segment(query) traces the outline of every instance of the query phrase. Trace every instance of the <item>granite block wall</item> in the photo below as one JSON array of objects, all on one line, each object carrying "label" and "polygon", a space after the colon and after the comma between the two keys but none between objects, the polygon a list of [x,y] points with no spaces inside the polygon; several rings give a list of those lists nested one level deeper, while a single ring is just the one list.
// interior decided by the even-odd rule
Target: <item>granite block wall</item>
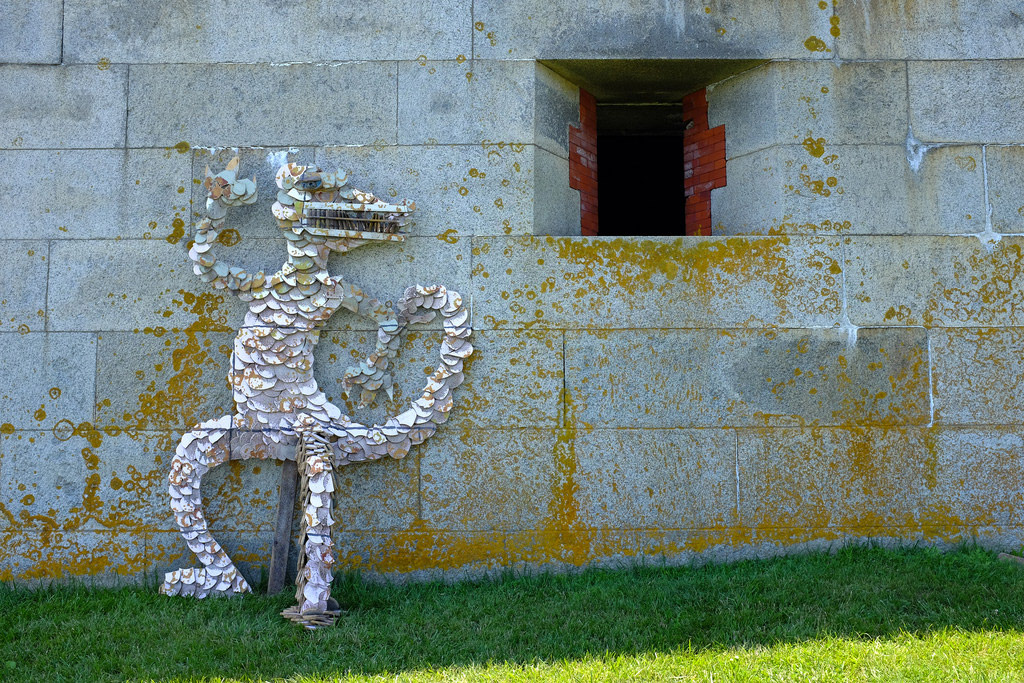
[{"label": "granite block wall", "polygon": [[[175,530],[165,494],[169,456],[185,428],[231,411],[228,352],[245,308],[194,278],[185,252],[203,196],[198,179],[238,153],[243,174],[257,179],[262,201],[232,212],[218,248],[222,257],[251,269],[277,266],[285,245],[269,213],[276,167],[287,160],[351,169],[355,186],[417,203],[416,221],[405,244],[368,246],[332,260],[332,268],[373,295],[392,303],[410,283],[444,283],[471,298],[475,349],[449,423],[404,460],[350,466],[339,474],[337,539],[341,568],[402,577],[465,576],[510,567],[557,567],[761,556],[864,539],[942,544],[974,539],[993,547],[1020,548],[1024,442],[1017,403],[1024,310],[1021,94],[1021,3],[959,2],[956,7],[863,1],[538,3],[527,0],[388,1],[365,7],[306,0],[279,9],[265,3],[228,3],[76,0],[24,3],[0,0],[7,21],[0,29],[0,189],[0,537],[0,580],[29,582],[85,576],[101,582],[140,580],[194,562]],[[569,185],[569,128],[579,125],[579,89],[546,67],[545,59],[761,59],[764,64],[707,87],[709,127],[725,125],[728,186],[711,190],[711,237],[580,237],[580,197]],[[204,495],[217,536],[252,580],[268,562],[280,469],[274,462],[235,461],[209,474]],[[436,325],[412,331],[398,356],[396,400],[360,413],[341,396],[341,372],[374,345],[369,321],[341,312],[330,321],[317,352],[317,379],[343,410],[366,420],[396,412],[420,384],[438,349]]]}]

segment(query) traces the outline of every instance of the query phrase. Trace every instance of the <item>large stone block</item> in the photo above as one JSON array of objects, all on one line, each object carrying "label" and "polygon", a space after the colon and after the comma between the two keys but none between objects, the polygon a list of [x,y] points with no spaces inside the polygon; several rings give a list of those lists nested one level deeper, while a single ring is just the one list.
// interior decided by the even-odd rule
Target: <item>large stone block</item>
[{"label": "large stone block", "polygon": [[245,308],[229,294],[210,288],[195,277],[182,245],[173,245],[163,240],[68,240],[53,242],[49,286],[50,328],[54,330],[89,330],[126,331],[151,329],[155,333],[173,329],[222,330],[241,323]]},{"label": "large stone block", "polygon": [[777,144],[800,144],[807,140],[818,141],[827,146],[850,144],[904,144],[907,132],[906,68],[902,62],[849,62],[845,63],[788,61],[770,63],[721,82],[708,89],[709,123],[712,127],[725,124],[727,155],[730,159]]},{"label": "large stone block", "polygon": [[1024,60],[980,60],[976,61],[908,61],[908,80],[910,121],[914,135],[923,142],[1024,143],[1024,122],[1018,114],[1024,103]]},{"label": "large stone block", "polygon": [[485,142],[532,143],[534,139],[534,94],[535,68],[532,61],[457,60],[453,61],[421,61],[399,62],[398,71],[398,143],[403,144],[480,144]]},{"label": "large stone block", "polygon": [[835,5],[841,33],[837,51],[841,59],[919,59],[938,60],[961,59],[1011,59],[1021,57],[1020,30],[1022,7],[1019,2],[991,3],[980,0],[969,0],[952,3],[910,3],[887,0],[868,0],[854,3],[842,2]]},{"label": "large stone block", "polygon": [[[53,239],[170,237],[184,232],[190,213],[189,201],[191,180],[189,155],[172,150],[146,149],[142,150],[26,150],[0,152],[0,166],[19,169],[17,174],[7,174],[0,178],[0,195],[13,198],[0,219],[0,238],[32,237]],[[41,188],[45,188],[44,199],[36,199]]]},{"label": "large stone block", "polygon": [[94,400],[96,360],[96,337],[90,333],[54,333],[4,334],[0,352],[0,364],[5,370],[0,375],[0,400],[3,404],[0,422],[18,429],[50,429],[69,422],[74,425],[91,420]]},{"label": "large stone block", "polygon": [[470,54],[471,1],[453,0],[425,3],[414,0],[401,0],[382,3],[335,3],[321,0],[289,4],[232,2],[217,6],[197,0],[174,2],[115,0],[67,0],[66,7],[65,57],[69,62],[96,62],[103,57],[116,62],[149,63],[242,62],[309,62],[333,60],[374,60],[415,59],[423,53],[433,59],[451,59]]},{"label": "large stone block", "polygon": [[808,233],[819,234],[964,234],[985,230],[984,167],[981,147],[957,146],[935,148],[927,152],[916,170],[908,164],[905,145],[827,145],[824,140],[805,140],[803,145],[776,146],[731,160],[728,164],[729,185],[712,191],[712,212],[716,234]]},{"label": "large stone block", "polygon": [[449,581],[482,576],[508,566],[504,535],[498,532],[484,531],[452,531],[434,528],[418,520],[408,528],[389,532],[366,531],[337,533],[333,537],[336,559],[335,570],[356,571],[363,575],[377,578],[384,577],[397,581],[418,580],[442,580]]},{"label": "large stone block", "polygon": [[1024,146],[987,146],[985,155],[988,178],[989,199],[992,212],[991,220],[993,229],[997,232],[1006,233],[1024,233],[1024,185],[1020,182],[1024,174]]},{"label": "large stone block", "polygon": [[850,320],[857,325],[916,325],[953,327],[966,326],[1011,326],[1024,324],[1024,241],[1016,237],[1008,237],[993,245],[974,237],[900,237],[866,236],[846,238],[846,279]]},{"label": "large stone block", "polygon": [[826,529],[852,531],[862,536],[902,536],[913,532],[917,525],[919,509],[927,493],[923,478],[927,453],[920,430],[880,429],[752,429],[739,432],[739,490],[741,523],[756,529],[763,540],[788,545],[808,530],[816,530],[821,537]]},{"label": "large stone block", "polygon": [[417,204],[407,231],[413,235],[427,235],[450,241],[472,235],[532,234],[534,230],[536,159],[542,153],[533,146],[493,142],[486,145],[430,145],[375,147],[330,147],[317,151],[316,162],[325,169],[343,168],[349,171],[352,185],[390,200],[407,198]]},{"label": "large stone block", "polygon": [[0,149],[39,148],[98,148],[121,147],[125,144],[127,81],[127,68],[123,66],[98,68],[94,66],[0,66]]},{"label": "large stone block", "polygon": [[[959,531],[967,531],[965,537],[978,527],[994,527],[995,531],[1021,526],[1024,521],[1021,511],[1024,505],[1024,438],[1017,427],[970,427],[955,429],[944,429],[930,436],[927,444],[929,457],[925,460],[924,477],[928,493],[920,515],[921,525],[933,535],[949,537]],[[1019,539],[1014,545],[1020,547]]]},{"label": "large stone block", "polygon": [[736,437],[734,431],[713,429],[705,430],[596,429],[579,431],[573,452],[578,461],[574,480],[579,522],[589,527],[605,529],[679,529],[735,526],[737,522]]},{"label": "large stone block", "polygon": [[829,326],[838,321],[841,307],[841,274],[838,238],[613,238],[508,238],[473,238],[473,274],[474,318],[479,328],[536,327],[570,329],[588,328],[778,326],[786,327]]},{"label": "large stone block", "polygon": [[395,143],[396,133],[396,74],[394,62],[361,62],[332,65],[303,64],[291,65],[218,64],[214,65],[135,65],[132,70],[129,100],[128,142],[130,147],[173,146],[185,141],[197,146],[305,145]]},{"label": "large stone block", "polygon": [[[464,366],[465,381],[454,393],[455,406],[450,419],[455,426],[441,429],[458,429],[458,424],[470,424],[478,428],[557,427],[562,409],[562,338],[560,332],[540,331],[475,331],[470,338],[475,350]],[[428,375],[433,373],[440,363],[439,350],[442,337],[439,331],[415,330],[408,333],[390,370],[395,383],[392,401],[383,392],[379,393],[377,407],[361,409],[357,408],[359,392],[348,398],[344,394],[343,378],[346,368],[365,359],[374,349],[376,333],[331,331],[324,334],[316,351],[318,383],[332,401],[345,413],[366,424],[382,423],[389,417],[406,410],[410,402],[421,395]]]},{"label": "large stone block", "polygon": [[61,62],[63,4],[62,0],[41,0],[37,2],[25,2],[21,0],[3,0],[0,4],[0,15],[5,19],[0,25],[0,63],[56,64]]},{"label": "large stone block", "polygon": [[144,537],[135,533],[115,530],[81,531],[20,529],[13,532],[0,533],[0,581],[13,581],[22,586],[48,585],[54,580],[73,580],[90,585],[114,586],[143,581],[148,564]]},{"label": "large stone block", "polygon": [[230,332],[164,331],[146,328],[137,332],[104,332],[100,334],[97,366],[96,423],[132,430],[185,430],[205,420],[217,418],[232,411],[233,403],[228,381],[230,370],[229,355],[234,334]]},{"label": "large stone block", "polygon": [[933,364],[935,421],[941,424],[1019,424],[1024,422],[1024,407],[1019,403],[1024,386],[1024,358],[1020,355],[1024,343],[1024,327],[996,328],[933,329],[929,331]]},{"label": "large stone block", "polygon": [[599,427],[711,427],[771,425],[922,424],[930,421],[928,350],[925,329],[860,329],[853,338],[844,330],[647,330],[566,332],[566,388],[577,424]]},{"label": "large stone block", "polygon": [[110,426],[97,426],[85,421],[74,426],[64,419],[48,432],[18,431],[0,438],[0,466],[4,471],[0,486],[0,502],[12,514],[0,516],[0,529],[8,520],[13,528],[76,531],[113,530],[136,533],[141,538],[145,532],[158,528],[174,528],[167,489],[167,477],[174,446],[180,435],[175,433],[129,432]]},{"label": "large stone block", "polygon": [[563,504],[567,502],[566,477],[571,477],[571,462],[567,462],[567,446],[571,441],[563,431],[530,429],[475,429],[454,421],[427,444],[420,461],[421,477],[422,518],[430,528],[467,531],[516,530],[536,528],[549,518],[564,514]]},{"label": "large stone block", "polygon": [[636,59],[680,58],[716,59],[762,57],[783,57],[803,59],[829,56],[834,41],[830,35],[831,8],[820,9],[816,3],[765,3],[737,5],[729,0],[714,0],[702,3],[674,3],[655,5],[604,0],[594,3],[581,0],[543,4],[521,0],[477,0],[474,5],[474,55],[489,59],[587,59],[610,58]]},{"label": "large stone block", "polygon": [[3,289],[0,293],[0,332],[16,331],[24,333],[44,330],[46,322],[46,307],[49,248],[46,241],[12,240],[5,243],[5,247],[0,253],[0,273],[4,273]]},{"label": "large stone block", "polygon": [[46,423],[34,429],[0,432],[0,529],[79,529],[89,514],[84,505],[88,474],[87,467],[88,456],[79,455],[81,447],[76,439],[69,443],[63,443],[54,435],[46,431],[36,431],[40,427],[50,427]]}]

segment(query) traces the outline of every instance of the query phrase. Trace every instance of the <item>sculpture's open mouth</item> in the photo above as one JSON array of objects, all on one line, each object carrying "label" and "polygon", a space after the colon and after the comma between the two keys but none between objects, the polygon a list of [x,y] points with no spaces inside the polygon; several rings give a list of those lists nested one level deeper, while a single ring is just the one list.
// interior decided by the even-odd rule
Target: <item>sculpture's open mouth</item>
[{"label": "sculpture's open mouth", "polygon": [[406,219],[414,208],[414,205],[398,205],[377,201],[369,203],[365,202],[320,202],[308,201],[295,203],[300,217],[299,224],[307,232],[326,236],[391,241],[403,241],[405,236],[401,231]]}]

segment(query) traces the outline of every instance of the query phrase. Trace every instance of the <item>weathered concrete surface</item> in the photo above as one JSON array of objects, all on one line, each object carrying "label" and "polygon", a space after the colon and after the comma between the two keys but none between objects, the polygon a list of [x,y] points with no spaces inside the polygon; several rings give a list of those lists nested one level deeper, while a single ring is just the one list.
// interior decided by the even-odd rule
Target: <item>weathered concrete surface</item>
[{"label": "weathered concrete surface", "polygon": [[905,144],[907,109],[906,68],[902,62],[849,62],[840,64],[791,61],[787,62],[772,62],[735,76],[708,89],[708,114],[710,127],[724,124],[726,128],[726,151],[729,159],[774,145],[785,144],[801,144],[805,139],[822,140],[826,146],[850,144]]},{"label": "weathered concrete surface", "polygon": [[99,335],[97,358],[96,419],[99,425],[111,425],[130,430],[186,430],[203,421],[217,418],[232,411],[233,403],[227,379],[230,373],[229,355],[234,334],[230,332],[172,331],[146,328],[137,332],[105,332]]},{"label": "weathered concrete surface", "polygon": [[990,146],[986,146],[986,159],[988,174],[989,198],[992,210],[992,227],[996,232],[1007,233],[1024,233],[1024,184],[1021,180],[1024,175],[1024,147],[1014,146]]},{"label": "weathered concrete surface", "polygon": [[398,143],[403,144],[478,144],[485,142],[528,143],[534,140],[534,95],[535,65],[529,61],[432,61],[423,60],[398,63]]},{"label": "weathered concrete surface", "polygon": [[451,580],[480,575],[510,566],[510,559],[505,550],[505,536],[499,532],[487,531],[451,531],[434,528],[419,520],[407,529],[392,532],[378,531],[344,532],[333,536],[336,558],[335,567],[342,571],[359,571],[378,576],[383,575],[402,580],[444,579]]},{"label": "weathered concrete surface", "polygon": [[61,420],[67,420],[76,425],[91,419],[96,373],[96,337],[90,333],[27,333],[23,334],[3,334],[0,349],[0,366],[5,369],[0,375],[0,399],[4,406],[1,421],[4,431],[15,429],[49,429]]},{"label": "weathered concrete surface", "polygon": [[934,437],[934,445],[927,443],[931,457],[926,463],[924,478],[929,492],[921,512],[921,525],[936,535],[954,541],[967,536],[964,531],[980,527],[979,536],[1003,536],[1002,543],[1009,541],[1005,530],[1011,530],[1011,539],[1024,522],[1021,511],[1024,504],[1024,466],[1024,441],[1018,427],[966,427],[955,429],[942,429]]},{"label": "weathered concrete surface", "polygon": [[710,59],[773,57],[802,59],[827,58],[834,43],[830,30],[831,6],[822,8],[815,2],[762,3],[740,7],[723,0],[700,3],[675,3],[663,4],[627,3],[604,0],[594,3],[581,0],[543,4],[522,0],[477,0],[474,4],[474,55],[485,59],[628,58],[636,59],[692,57]]},{"label": "weathered concrete surface", "polygon": [[894,2],[890,0],[865,0],[861,2],[838,2],[835,7],[841,31],[837,52],[841,59],[912,59],[935,60],[962,59],[1011,59],[1021,57],[1021,35],[1024,6],[1019,0],[995,3],[978,0],[961,0],[955,3],[930,3]]},{"label": "weathered concrete surface", "polygon": [[596,427],[636,427],[640,428],[867,424],[871,425],[924,424],[930,420],[928,351],[925,329],[860,329],[853,340],[842,330],[645,330],[566,332],[566,386],[580,423]]},{"label": "weathered concrete surface", "polygon": [[126,120],[127,70],[124,66],[110,66],[99,70],[94,66],[0,66],[0,149],[65,148],[108,148],[124,146]]},{"label": "weathered concrete surface", "polygon": [[986,328],[934,329],[929,331],[933,363],[935,421],[940,424],[1020,424],[1024,419],[1024,408],[1021,404],[1020,397],[1024,388],[1024,360],[1020,351],[1024,345],[1024,327]]},{"label": "weathered concrete surface", "polygon": [[729,527],[737,524],[737,509],[735,471],[736,463],[736,433],[731,430],[655,430],[633,428],[581,430],[573,450],[579,462],[575,474],[580,521],[588,526],[603,529],[680,529]]},{"label": "weathered concrete surface", "polygon": [[190,157],[173,150],[146,149],[140,150],[18,150],[0,152],[0,164],[5,168],[17,168],[19,173],[0,176],[0,197],[36,197],[44,187],[48,201],[10,201],[0,220],[0,238],[15,239],[29,234],[36,238],[57,239],[167,237],[178,229],[183,233],[189,218],[189,199],[191,192]]},{"label": "weathered concrete surface", "polygon": [[[1021,85],[1024,74],[1024,60],[991,60],[987,61],[912,61],[907,63],[910,122],[915,136],[925,142],[1006,143],[1024,143],[1024,121],[1017,114],[1024,105],[1024,89]],[[972,106],[962,106],[969,101]]]},{"label": "weathered concrete surface", "polygon": [[[471,576],[501,570],[740,559],[874,538],[888,544],[978,542],[1018,548],[1024,538],[1020,461],[1021,238],[985,239],[1024,231],[1021,148],[1017,5],[790,2],[740,8],[733,2],[658,3],[388,2],[367,8],[304,0],[281,12],[265,3],[65,0],[62,10],[47,0],[14,10],[0,33],[0,161],[6,162],[0,274],[0,400],[0,580],[80,576],[122,581],[195,563],[176,531],[166,500],[167,468],[184,426],[231,411],[226,354],[246,307],[197,281],[184,254],[204,198],[199,185],[206,164],[219,171],[236,152],[263,192],[259,204],[232,211],[216,254],[251,270],[277,270],[286,245],[269,213],[276,167],[288,160],[350,169],[355,186],[417,203],[416,223],[405,244],[368,246],[332,259],[331,270],[391,305],[411,283],[442,283],[463,293],[472,308],[475,348],[448,424],[405,459],[345,467],[337,492],[339,568],[411,578]],[[563,74],[595,57],[579,74],[605,78],[599,101],[671,91],[676,99],[710,81],[710,123],[727,127],[728,186],[712,194],[716,238],[579,239],[578,192],[568,187],[568,130],[578,119],[578,87],[532,59],[555,58]],[[234,461],[210,473],[203,487],[213,527],[254,581],[269,552],[280,470],[277,461]],[[340,312],[323,333],[315,375],[332,400],[357,419],[374,422],[403,408],[438,362],[439,322],[413,329],[395,361],[396,399],[360,411],[340,394],[341,372],[373,347],[374,324]]]},{"label": "weathered concrete surface", "polygon": [[48,301],[51,308],[50,330],[125,330],[152,328],[185,328],[196,324],[202,329],[221,326],[226,319],[220,306],[225,300],[224,294],[206,288],[194,275],[181,246],[169,244],[163,240],[56,240],[51,250],[50,279]]},{"label": "weathered concrete surface", "polygon": [[[535,146],[493,142],[485,145],[428,145],[376,147],[331,147],[317,150],[316,163],[326,169],[341,168],[350,170],[352,185],[388,199],[396,198],[414,200],[418,205],[407,230],[412,235],[444,236],[445,241],[472,235],[534,234],[535,230],[536,192],[543,188],[537,185],[537,158],[542,156]],[[567,187],[568,171],[562,181]],[[578,232],[578,215],[575,223]]]},{"label": "weathered concrete surface", "polygon": [[25,2],[21,0],[3,0],[0,4],[0,15],[5,19],[0,25],[0,63],[56,64],[61,62],[63,9],[61,0],[41,0],[34,2]]},{"label": "weathered concrete surface", "polygon": [[0,272],[7,274],[17,273],[19,277],[4,276],[0,302],[0,332],[18,331],[24,333],[31,331],[41,331],[45,328],[46,318],[49,257],[48,243],[44,241],[12,240],[6,242],[0,254]]},{"label": "weathered concrete surface", "polygon": [[580,329],[587,328],[779,326],[829,326],[838,321],[840,310],[841,269],[838,238],[653,238],[649,239],[523,238],[473,238],[474,316],[476,325],[485,329],[527,327]]},{"label": "weathered concrete surface", "polygon": [[421,53],[433,59],[452,59],[470,53],[470,0],[448,0],[426,3],[413,0],[372,4],[349,3],[341,4],[320,0],[287,4],[286,8],[275,4],[235,2],[217,6],[197,0],[170,3],[147,0],[138,3],[129,0],[65,0],[67,61],[93,63],[105,58],[115,62],[148,63],[257,62],[299,62],[341,60],[377,60],[416,59]]},{"label": "weathered concrete surface", "polygon": [[[36,530],[66,527],[68,511],[82,503],[86,487],[87,471],[83,458],[73,451],[55,458],[62,449],[62,443],[47,431],[29,429],[0,434],[0,498],[0,529],[12,534],[17,530]],[[59,520],[54,518],[54,514],[59,514]]]},{"label": "weathered concrete surface", "polygon": [[17,581],[19,585],[47,585],[54,580],[77,581],[99,586],[113,586],[139,582],[148,573],[147,551],[144,537],[132,532],[110,531],[20,530],[14,533],[3,533],[0,538],[0,581]]},{"label": "weathered concrete surface", "polygon": [[917,523],[917,512],[924,496],[923,471],[926,454],[920,430],[876,429],[760,429],[740,431],[738,463],[740,486],[740,515],[743,524],[759,530],[764,538],[783,544],[797,539],[808,530],[825,537],[843,530],[857,530],[862,536],[901,536],[904,528],[913,528]]},{"label": "weathered concrete surface", "polygon": [[982,232],[986,226],[983,155],[980,146],[952,146],[929,149],[916,170],[908,164],[905,145],[830,145],[823,139],[806,138],[801,145],[775,146],[728,161],[728,186],[712,191],[712,212],[715,234],[958,234]]},{"label": "weathered concrete surface", "polygon": [[871,237],[846,237],[846,279],[850,320],[857,325],[916,325],[953,327],[964,326],[1018,326],[1024,323],[1024,266],[1023,241],[1016,237],[1003,238],[998,244],[986,246],[980,239],[972,237]]},{"label": "weathered concrete surface", "polygon": [[360,62],[335,65],[261,65],[239,64],[193,65],[184,64],[136,65],[132,68],[129,96],[128,147],[173,146],[183,142],[198,146],[280,145],[284,139],[291,145],[362,144],[396,142],[396,74],[394,62]]},{"label": "weathered concrete surface", "polygon": [[438,434],[421,458],[422,518],[430,527],[449,530],[475,531],[531,529],[543,524],[556,505],[557,492],[553,486],[558,466],[557,457],[552,457],[560,441],[551,430],[519,429],[484,430],[458,429],[453,421],[454,428]]}]

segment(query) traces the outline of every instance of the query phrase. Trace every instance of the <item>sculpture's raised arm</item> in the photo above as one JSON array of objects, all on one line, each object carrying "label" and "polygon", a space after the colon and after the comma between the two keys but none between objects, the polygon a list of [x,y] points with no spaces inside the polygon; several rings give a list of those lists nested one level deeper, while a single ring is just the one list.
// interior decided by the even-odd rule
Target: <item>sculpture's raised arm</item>
[{"label": "sculpture's raised arm", "polygon": [[211,283],[214,288],[228,290],[244,299],[249,298],[248,294],[252,289],[261,287],[265,281],[264,272],[249,274],[242,268],[229,265],[215,256],[211,250],[219,231],[223,226],[228,207],[252,203],[258,198],[254,180],[237,178],[239,158],[235,157],[227,165],[223,172],[213,175],[207,166],[204,185],[207,191],[206,216],[198,226],[193,245],[189,251],[189,257],[194,263],[193,270],[203,281]]}]

